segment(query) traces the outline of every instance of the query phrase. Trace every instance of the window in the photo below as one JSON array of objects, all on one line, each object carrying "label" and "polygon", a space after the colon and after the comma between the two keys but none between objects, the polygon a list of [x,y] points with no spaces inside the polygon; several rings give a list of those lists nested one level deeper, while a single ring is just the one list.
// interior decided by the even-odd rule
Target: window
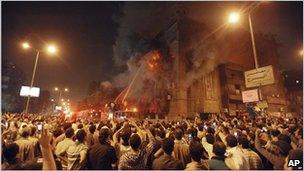
[{"label": "window", "polygon": [[235,90],[236,94],[240,94],[241,92],[241,86],[239,85],[235,85]]}]

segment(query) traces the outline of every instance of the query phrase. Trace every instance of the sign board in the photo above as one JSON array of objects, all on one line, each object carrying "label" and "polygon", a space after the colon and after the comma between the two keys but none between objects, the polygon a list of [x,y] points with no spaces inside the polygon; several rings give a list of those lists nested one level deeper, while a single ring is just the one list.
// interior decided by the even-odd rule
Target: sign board
[{"label": "sign board", "polygon": [[243,103],[254,102],[259,101],[258,89],[254,89],[252,90],[242,91],[242,97]]},{"label": "sign board", "polygon": [[29,96],[30,91],[30,87],[26,86],[22,86],[20,92],[20,96]]},{"label": "sign board", "polygon": [[286,100],[282,98],[271,97],[269,96],[267,97],[267,101],[270,105],[271,104],[286,105]]},{"label": "sign board", "polygon": [[262,109],[268,108],[268,104],[267,101],[263,100],[265,101],[261,101],[257,103],[257,107],[261,108]]},{"label": "sign board", "polygon": [[267,85],[275,83],[273,72],[273,69],[271,65],[267,66],[259,68],[253,70],[245,71],[244,74],[245,78],[245,82],[246,88],[257,87],[261,85]]},{"label": "sign board", "polygon": [[40,88],[36,87],[32,87],[30,92],[30,96],[35,97],[39,97],[40,92]]},{"label": "sign board", "polygon": [[36,87],[29,88],[31,87],[27,86],[22,86],[20,92],[20,96],[24,96],[28,97],[26,96],[35,97],[39,97],[40,92],[40,88]]}]

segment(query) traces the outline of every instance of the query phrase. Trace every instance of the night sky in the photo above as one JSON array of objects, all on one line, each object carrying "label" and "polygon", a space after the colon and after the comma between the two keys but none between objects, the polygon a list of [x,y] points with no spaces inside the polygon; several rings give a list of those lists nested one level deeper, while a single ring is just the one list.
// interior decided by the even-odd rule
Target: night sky
[{"label": "night sky", "polygon": [[[118,68],[114,65],[113,56],[113,48],[117,35],[118,23],[114,21],[113,16],[119,16],[123,3],[119,2],[2,2],[2,58],[6,58],[13,62],[26,73],[28,80],[30,80],[35,58],[35,51],[25,51],[20,48],[20,41],[27,40],[35,44],[35,47],[39,48],[46,43],[50,42],[58,45],[59,51],[58,56],[51,56],[44,53],[41,54],[35,82],[35,86],[52,91],[55,86],[71,88],[70,97],[74,100],[81,100],[87,93],[87,88],[90,81],[97,80],[103,81],[109,80],[118,73]],[[261,5],[253,15],[254,26],[256,31],[271,32],[277,35],[277,39],[282,45],[280,52],[280,58],[281,64],[284,69],[302,69],[303,59],[299,57],[299,51],[303,45],[303,2],[268,2]],[[193,10],[198,13],[194,18],[201,20],[206,20],[210,26],[214,27],[220,24],[223,20],[218,18],[223,15],[228,6],[229,8],[234,3],[211,2],[213,3],[201,2],[195,2],[202,5],[193,5]],[[133,2],[141,5],[145,9],[145,2]],[[195,15],[194,11],[191,15]]]},{"label": "night sky", "polygon": [[88,3],[74,2],[65,3],[57,2],[2,2],[2,33],[3,37],[2,42],[3,57],[10,59],[25,71],[29,80],[30,80],[35,58],[35,52],[21,50],[19,43],[23,40],[27,40],[30,42],[35,42],[37,48],[47,42],[54,42],[58,47],[59,51],[57,56],[51,56],[45,53],[41,53],[35,83],[43,89],[51,89],[56,86],[63,88],[64,87],[70,88],[70,92],[71,98],[77,98],[82,97],[87,94],[87,88],[90,81],[95,80],[106,80],[111,75],[113,63],[111,59],[112,57],[112,46],[115,40],[116,30],[117,25],[112,20],[112,15],[117,9],[117,3],[104,3],[92,2]]}]

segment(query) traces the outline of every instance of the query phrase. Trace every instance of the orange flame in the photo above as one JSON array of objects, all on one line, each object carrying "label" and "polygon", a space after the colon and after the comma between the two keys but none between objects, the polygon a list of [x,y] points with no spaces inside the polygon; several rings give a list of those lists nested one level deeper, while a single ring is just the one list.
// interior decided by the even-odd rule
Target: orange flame
[{"label": "orange flame", "polygon": [[149,66],[152,70],[154,67],[154,65],[150,63],[148,63]]}]

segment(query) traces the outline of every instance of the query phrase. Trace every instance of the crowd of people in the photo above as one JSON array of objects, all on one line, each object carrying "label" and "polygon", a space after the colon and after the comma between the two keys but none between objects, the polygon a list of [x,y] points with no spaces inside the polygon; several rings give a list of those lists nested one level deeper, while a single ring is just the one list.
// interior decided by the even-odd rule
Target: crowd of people
[{"label": "crowd of people", "polygon": [[[245,116],[232,118],[213,115],[206,120],[202,120],[198,118],[173,121],[161,120],[143,120],[131,119],[119,120],[113,119],[104,121],[80,119],[70,121],[63,117],[48,115],[3,114],[1,118],[2,148],[2,170],[34,170],[38,169],[51,170],[109,170],[114,169],[125,170],[165,170],[169,169],[180,170],[277,170],[302,169],[303,155],[303,118],[277,118],[262,116],[251,118]],[[296,165],[288,161],[301,161]]]}]

